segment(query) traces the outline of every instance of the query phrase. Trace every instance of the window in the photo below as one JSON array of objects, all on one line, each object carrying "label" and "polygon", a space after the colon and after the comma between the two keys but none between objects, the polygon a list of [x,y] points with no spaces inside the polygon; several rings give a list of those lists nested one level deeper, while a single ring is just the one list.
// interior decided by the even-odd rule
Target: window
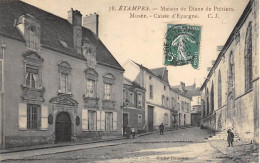
[{"label": "window", "polygon": [[96,131],[96,126],[97,124],[96,125],[97,120],[96,116],[97,118],[96,111],[90,111],[89,109],[88,114],[88,127],[89,131]]},{"label": "window", "polygon": [[37,84],[36,84],[38,73],[38,69],[36,68],[26,67],[26,86],[32,88],[36,88]]},{"label": "window", "polygon": [[104,96],[105,100],[110,100],[111,98],[111,84],[105,84],[105,98]]},{"label": "window", "polygon": [[210,99],[211,106],[210,111],[211,114],[214,110],[214,85],[212,80],[211,92]]},{"label": "window", "polygon": [[86,96],[89,97],[95,97],[95,81],[93,80],[88,79],[87,81],[87,85]]},{"label": "window", "polygon": [[229,68],[228,72],[229,70],[228,75],[228,87],[233,87],[234,83],[234,78],[235,78],[234,74],[235,76],[234,63],[234,56],[232,52],[231,51],[229,58]]},{"label": "window", "polygon": [[135,105],[134,104],[134,93],[130,92],[129,95],[129,101],[131,106]]},{"label": "window", "polygon": [[30,26],[29,28],[28,26],[28,35],[29,47],[33,49],[36,49],[37,47],[36,31],[35,27]]},{"label": "window", "polygon": [[165,98],[163,94],[162,97],[162,106],[165,106]]},{"label": "window", "polygon": [[184,104],[184,110],[187,111],[187,105],[185,101]]},{"label": "window", "polygon": [[169,108],[169,98],[167,96],[166,101],[166,107]]},{"label": "window", "polygon": [[191,104],[187,103],[187,112],[191,111],[190,110],[190,105]]},{"label": "window", "polygon": [[138,100],[137,98],[138,102],[138,108],[142,108],[142,94],[139,94],[138,92]]},{"label": "window", "polygon": [[149,91],[150,95],[150,99],[153,99],[153,86],[151,84],[149,87],[150,93]]},{"label": "window", "polygon": [[250,22],[247,28],[245,43],[245,91],[247,91],[252,88],[252,77],[253,73],[252,68],[252,23]]},{"label": "window", "polygon": [[57,92],[62,93],[71,93],[70,79],[71,75],[71,69],[72,69],[70,65],[65,61],[63,61],[59,63],[58,66],[59,78],[60,82],[59,87],[59,91]]},{"label": "window", "polygon": [[222,84],[221,81],[222,83],[221,78],[221,73],[219,69],[218,80],[218,107],[221,107],[222,105]]},{"label": "window", "polygon": [[3,62],[4,61],[0,60],[0,92],[4,91],[3,90]]},{"label": "window", "polygon": [[142,127],[142,115],[138,114],[138,126],[141,127]]},{"label": "window", "polygon": [[96,89],[97,89],[96,85],[97,81],[96,83],[98,77],[98,73],[92,68],[89,68],[84,71],[85,72],[86,84],[86,95],[84,96],[89,97],[94,97],[98,96],[96,94]]},{"label": "window", "polygon": [[164,90],[166,90],[166,86],[164,86]]},{"label": "window", "polygon": [[60,83],[60,87],[61,93],[65,93],[68,92],[68,74],[62,73],[61,72]]},{"label": "window", "polygon": [[39,129],[40,125],[40,105],[31,104],[27,104],[27,129]]},{"label": "window", "polygon": [[149,76],[149,80],[153,79],[151,78],[153,77]]},{"label": "window", "polygon": [[207,87],[206,92],[206,114],[209,115],[209,92]]},{"label": "window", "polygon": [[178,103],[177,106],[177,110],[180,111],[180,103]]},{"label": "window", "polygon": [[114,130],[113,129],[113,125],[112,127],[113,124],[113,121],[112,116],[113,116],[112,112],[106,112],[105,115],[105,130],[110,131]]},{"label": "window", "polygon": [[181,101],[181,109],[184,110],[184,103],[185,102]]},{"label": "window", "polygon": [[174,110],[175,106],[175,100],[176,99],[172,98],[172,107]]},{"label": "window", "polygon": [[103,76],[104,88],[104,99],[107,100],[112,100],[112,89],[115,82],[115,77],[111,74],[109,73]]}]

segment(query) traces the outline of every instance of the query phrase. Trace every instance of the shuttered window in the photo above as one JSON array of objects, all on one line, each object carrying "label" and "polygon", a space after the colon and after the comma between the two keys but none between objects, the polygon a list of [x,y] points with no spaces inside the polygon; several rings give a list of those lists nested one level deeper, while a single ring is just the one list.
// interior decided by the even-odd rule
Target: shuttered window
[{"label": "shuttered window", "polygon": [[40,105],[32,104],[27,104],[27,129],[39,129],[40,125]]}]

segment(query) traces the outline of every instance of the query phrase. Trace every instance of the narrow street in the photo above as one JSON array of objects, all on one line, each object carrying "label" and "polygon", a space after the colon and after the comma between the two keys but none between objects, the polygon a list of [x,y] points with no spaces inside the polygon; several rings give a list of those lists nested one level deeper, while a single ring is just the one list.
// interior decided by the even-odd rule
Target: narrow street
[{"label": "narrow street", "polygon": [[188,128],[172,131],[166,131],[163,136],[156,133],[131,139],[127,139],[96,143],[70,146],[36,150],[1,154],[0,156],[2,161],[9,162],[35,162],[39,163],[44,162],[56,163],[61,162],[75,162],[79,163],[88,162],[160,162],[210,162],[235,162],[227,158],[220,157],[220,152],[210,144],[208,140],[204,139],[212,134],[207,130],[203,130],[199,128]]}]

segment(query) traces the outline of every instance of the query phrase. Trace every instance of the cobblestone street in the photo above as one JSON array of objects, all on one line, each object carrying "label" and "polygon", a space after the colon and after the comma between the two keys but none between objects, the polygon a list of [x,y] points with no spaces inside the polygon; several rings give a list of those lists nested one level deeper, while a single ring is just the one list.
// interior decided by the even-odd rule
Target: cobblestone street
[{"label": "cobblestone street", "polygon": [[[54,163],[65,162],[75,162],[79,163],[88,162],[159,162],[209,162],[207,161],[216,162],[234,162],[228,153],[241,150],[242,145],[240,144],[234,147],[228,149],[225,141],[217,142],[219,141],[208,141],[206,138],[213,134],[210,131],[197,128],[188,128],[165,132],[163,136],[156,133],[135,138],[136,139],[127,139],[96,143],[69,146],[28,151],[1,154],[1,160],[8,162],[39,162],[37,163],[46,162]],[[246,148],[249,149],[248,145]]]}]

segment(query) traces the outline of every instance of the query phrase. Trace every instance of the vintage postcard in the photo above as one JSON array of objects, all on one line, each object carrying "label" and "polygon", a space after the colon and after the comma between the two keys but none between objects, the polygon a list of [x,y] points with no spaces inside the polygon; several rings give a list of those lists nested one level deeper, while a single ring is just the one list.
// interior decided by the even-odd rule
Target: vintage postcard
[{"label": "vintage postcard", "polygon": [[232,162],[258,162],[259,152],[259,0],[130,0],[0,0],[0,161],[7,162],[110,162]]}]

